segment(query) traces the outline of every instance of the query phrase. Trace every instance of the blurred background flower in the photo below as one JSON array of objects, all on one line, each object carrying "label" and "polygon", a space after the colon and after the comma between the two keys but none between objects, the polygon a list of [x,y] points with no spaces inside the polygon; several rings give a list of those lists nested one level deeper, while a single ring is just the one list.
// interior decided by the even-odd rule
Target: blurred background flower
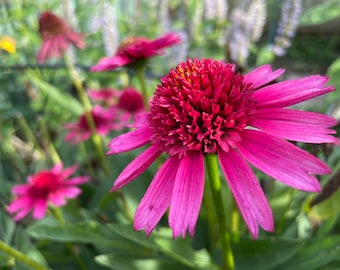
[{"label": "blurred background flower", "polygon": [[17,197],[11,202],[7,208],[8,213],[15,214],[14,220],[18,221],[22,219],[32,211],[32,215],[34,219],[41,219],[45,217],[48,206],[49,203],[56,208],[66,204],[66,199],[72,199],[77,197],[81,193],[81,189],[76,186],[87,182],[91,179],[87,176],[78,176],[70,178],[70,177],[78,168],[77,164],[64,169],[62,164],[58,164],[50,170],[43,170],[27,178],[27,184],[17,185],[13,187],[12,191]]}]

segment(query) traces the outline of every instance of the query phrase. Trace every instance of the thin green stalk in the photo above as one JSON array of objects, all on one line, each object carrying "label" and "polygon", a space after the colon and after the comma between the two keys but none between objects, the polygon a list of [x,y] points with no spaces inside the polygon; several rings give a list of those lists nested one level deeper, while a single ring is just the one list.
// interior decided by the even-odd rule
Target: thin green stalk
[{"label": "thin green stalk", "polygon": [[146,85],[144,72],[143,71],[143,67],[139,67],[135,70],[137,71],[137,76],[141,86],[141,89],[143,97],[145,109],[148,110],[149,108],[149,99]]},{"label": "thin green stalk", "polygon": [[58,164],[62,162],[60,157],[52,141],[50,136],[46,125],[43,119],[41,119],[40,122],[43,136],[44,136],[46,140],[47,146],[48,151],[54,164]]},{"label": "thin green stalk", "polygon": [[50,269],[40,264],[33,260],[23,253],[11,247],[2,241],[0,239],[0,250],[5,253],[26,264],[34,269],[39,270],[47,270]]},{"label": "thin green stalk", "polygon": [[25,136],[28,141],[32,142],[36,149],[39,149],[37,150],[41,151],[41,148],[30,126],[24,116],[20,114],[18,117],[18,122],[23,131],[24,136]]},{"label": "thin green stalk", "polygon": [[101,137],[97,134],[96,129],[95,123],[91,113],[92,107],[91,103],[86,93],[79,75],[72,62],[68,55],[64,53],[64,59],[75,87],[80,100],[84,107],[86,120],[91,132],[91,138],[94,145],[96,149],[101,164],[106,175],[109,175],[108,165],[106,161],[106,156],[103,150],[103,143]]},{"label": "thin green stalk", "polygon": [[205,158],[208,178],[212,193],[213,200],[214,204],[221,236],[223,259],[223,263],[222,270],[234,270],[235,268],[234,259],[230,243],[230,237],[228,228],[226,220],[226,215],[225,213],[223,199],[222,200],[221,184],[218,171],[217,156],[214,154],[208,154]]}]

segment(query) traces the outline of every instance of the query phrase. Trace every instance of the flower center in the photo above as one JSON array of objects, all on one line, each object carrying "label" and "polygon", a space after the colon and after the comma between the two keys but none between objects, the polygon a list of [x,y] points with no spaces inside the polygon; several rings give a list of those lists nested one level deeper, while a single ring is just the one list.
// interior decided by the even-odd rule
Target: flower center
[{"label": "flower center", "polygon": [[[105,126],[107,122],[107,119],[100,114],[96,112],[92,111],[91,110],[91,115],[96,128],[100,128],[101,126]],[[80,116],[78,124],[81,129],[86,131],[90,130],[86,116],[86,114],[84,114]]]},{"label": "flower center", "polygon": [[56,191],[59,187],[61,183],[61,181],[58,176],[48,171],[42,171],[37,174],[33,176],[31,183],[30,191],[31,195],[37,198],[47,198],[49,194],[50,194]]},{"label": "flower center", "polygon": [[43,13],[42,13],[39,19],[39,31],[41,36],[43,40],[48,39],[57,35],[66,33],[69,31],[68,27],[62,19],[50,12],[45,12]]},{"label": "flower center", "polygon": [[255,112],[254,108],[255,102],[251,97],[253,91],[252,85],[244,82],[240,74],[235,73],[233,65],[210,59],[194,60],[190,59],[178,65],[178,66],[161,79],[161,85],[157,86],[150,108],[151,122],[153,133],[152,141],[161,145],[163,151],[171,155],[185,155],[187,151],[201,151],[205,153],[216,153],[218,146],[227,152],[230,147],[234,147],[234,143],[241,140],[240,134],[249,124]]},{"label": "flower center", "polygon": [[128,37],[124,39],[123,39],[118,48],[118,52],[120,52],[124,51],[124,50],[132,45],[136,45],[137,44],[150,42],[150,40],[144,37]]}]

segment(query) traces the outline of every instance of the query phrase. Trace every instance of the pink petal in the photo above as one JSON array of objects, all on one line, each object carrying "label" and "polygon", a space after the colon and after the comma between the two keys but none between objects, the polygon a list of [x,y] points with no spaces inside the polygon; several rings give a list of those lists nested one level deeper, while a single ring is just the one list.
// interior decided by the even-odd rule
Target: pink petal
[{"label": "pink petal", "polygon": [[57,164],[51,169],[52,173],[57,174],[61,174],[63,171],[63,163],[59,163]]},{"label": "pink petal", "polygon": [[268,231],[273,231],[274,229],[273,218],[271,209],[259,183],[253,172],[249,166],[232,147],[227,153],[221,150],[218,151],[218,157],[227,182],[231,190],[243,217],[253,238],[257,238],[258,232],[258,224],[264,229]]},{"label": "pink petal", "polygon": [[75,198],[81,193],[81,189],[77,187],[64,187],[60,189],[60,193],[64,195],[67,198],[71,199]]},{"label": "pink petal", "polygon": [[338,140],[328,134],[335,134],[335,131],[327,128],[337,124],[337,120],[329,116],[317,113],[277,108],[273,109],[263,109],[257,111],[255,119],[251,124],[253,126],[260,129],[266,133],[282,138],[290,140],[312,143],[334,143]]},{"label": "pink petal", "polygon": [[87,176],[77,176],[79,177],[74,177],[69,179],[64,182],[64,186],[70,186],[79,185],[87,182],[90,181],[91,178]]},{"label": "pink petal", "polygon": [[65,180],[69,178],[79,167],[80,166],[76,164],[70,167],[66,168],[62,171],[62,176],[64,180],[65,178]]},{"label": "pink petal", "polygon": [[43,199],[37,199],[35,202],[34,208],[33,211],[33,218],[36,219],[40,219],[44,217],[46,213],[47,209],[47,201]]},{"label": "pink petal", "polygon": [[149,47],[153,47],[155,51],[177,44],[181,43],[182,40],[181,40],[180,36],[176,33],[175,33],[171,32],[173,33],[168,33],[150,42],[150,43]]},{"label": "pink petal", "polygon": [[174,184],[175,178],[178,168],[180,160],[175,156],[171,156],[161,167],[156,174],[147,190],[138,207],[135,214],[134,219],[134,230],[140,230],[145,229],[147,235],[148,237],[155,227],[170,205],[172,192]]},{"label": "pink petal", "polygon": [[242,140],[240,143],[236,143],[238,149],[241,153],[249,162],[260,170],[278,180],[294,188],[314,192],[320,191],[320,185],[316,178],[310,174],[326,174],[331,172],[328,166],[320,160],[290,143],[283,140],[261,132],[253,130],[245,130],[242,136]]},{"label": "pink petal", "polygon": [[257,88],[266,84],[276,79],[284,73],[286,71],[283,69],[279,69],[273,72],[271,66],[269,65],[263,65],[248,73],[243,76],[244,78],[244,82],[253,84],[253,88]]},{"label": "pink petal", "polygon": [[54,205],[56,207],[62,206],[66,204],[66,201],[63,193],[59,190],[57,192],[49,194],[49,200],[53,206]]},{"label": "pink petal", "polygon": [[152,145],[144,151],[127,166],[120,174],[116,180],[113,187],[110,191],[114,191],[129,183],[141,174],[159,157],[162,152],[158,144],[156,145]]},{"label": "pink petal", "polygon": [[29,190],[30,189],[29,185],[25,184],[20,184],[22,185],[17,185],[12,188],[12,193],[17,195],[21,195],[26,194]]},{"label": "pink petal", "polygon": [[180,163],[177,172],[174,185],[169,216],[169,225],[173,231],[173,237],[175,238],[180,235],[184,238],[188,229],[191,236],[193,236],[201,205],[204,187],[204,161],[202,151],[188,153],[188,155],[180,159]]},{"label": "pink petal", "polygon": [[145,126],[140,128],[139,128],[129,132],[121,135],[112,139],[108,146],[110,149],[107,154],[115,154],[129,151],[135,149],[144,145],[150,142],[150,139],[153,133],[152,129],[149,127]]},{"label": "pink petal", "polygon": [[33,207],[33,199],[29,196],[24,196],[26,195],[19,197],[10,203],[11,204],[7,207],[7,211],[10,213],[13,213],[19,211],[20,209],[31,208]]},{"label": "pink petal", "polygon": [[128,57],[120,55],[116,55],[113,57],[105,57],[101,58],[97,64],[92,67],[91,67],[90,71],[92,72],[96,72],[107,71],[121,67],[126,65],[130,63],[131,61]]},{"label": "pink petal", "polygon": [[257,104],[257,108],[263,108],[284,107],[293,105],[313,98],[335,90],[335,88],[331,86],[324,86],[328,81],[328,77],[317,75],[297,79],[285,81],[269,85],[258,90],[253,93],[252,97],[256,100]]},{"label": "pink petal", "polygon": [[33,205],[29,205],[19,211],[17,213],[14,217],[14,219],[13,217],[14,221],[18,221],[22,219],[33,209]]}]

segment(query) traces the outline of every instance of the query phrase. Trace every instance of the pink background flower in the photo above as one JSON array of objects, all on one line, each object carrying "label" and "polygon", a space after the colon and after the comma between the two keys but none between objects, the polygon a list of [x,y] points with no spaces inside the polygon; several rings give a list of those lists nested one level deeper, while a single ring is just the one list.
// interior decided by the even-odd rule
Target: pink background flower
[{"label": "pink background flower", "polygon": [[71,30],[67,24],[62,19],[51,12],[45,11],[40,15],[39,20],[39,32],[41,36],[42,40],[42,44],[37,55],[37,59],[39,63],[44,63],[48,59],[54,57],[61,57],[62,53],[66,50],[69,44],[72,44],[77,47],[81,49],[85,48],[85,44],[81,35]]},{"label": "pink background flower", "polygon": [[168,47],[172,46],[181,42],[180,37],[175,33],[168,33],[158,38],[153,40],[149,40],[143,37],[131,37],[124,40],[118,49],[116,54],[112,57],[104,57],[100,59],[98,63],[91,68],[91,71],[107,71],[116,69],[133,63],[140,60],[144,60],[153,56],[159,55],[164,53],[164,49]]},{"label": "pink background flower", "polygon": [[[94,121],[97,133],[104,136],[108,134],[112,130],[116,130],[121,128],[116,122],[117,112],[113,109],[105,109],[98,105],[96,105],[91,112],[92,117]],[[84,112],[79,118],[77,122],[73,123],[68,123],[64,125],[65,130],[66,128],[70,132],[65,136],[65,140],[70,142],[74,144],[84,141],[90,138],[91,134],[91,130],[88,124],[86,117]]]},{"label": "pink background flower", "polygon": [[76,165],[63,169],[63,164],[58,164],[50,170],[43,170],[27,178],[28,184],[17,185],[13,187],[12,192],[18,197],[13,200],[7,209],[10,214],[15,214],[14,220],[18,221],[25,217],[29,212],[33,211],[33,219],[40,219],[45,217],[47,209],[49,203],[56,207],[62,206],[66,204],[66,199],[76,198],[81,193],[81,189],[76,186],[87,182],[91,179],[87,176],[79,176],[71,178],[69,177],[77,170],[78,166]]}]

